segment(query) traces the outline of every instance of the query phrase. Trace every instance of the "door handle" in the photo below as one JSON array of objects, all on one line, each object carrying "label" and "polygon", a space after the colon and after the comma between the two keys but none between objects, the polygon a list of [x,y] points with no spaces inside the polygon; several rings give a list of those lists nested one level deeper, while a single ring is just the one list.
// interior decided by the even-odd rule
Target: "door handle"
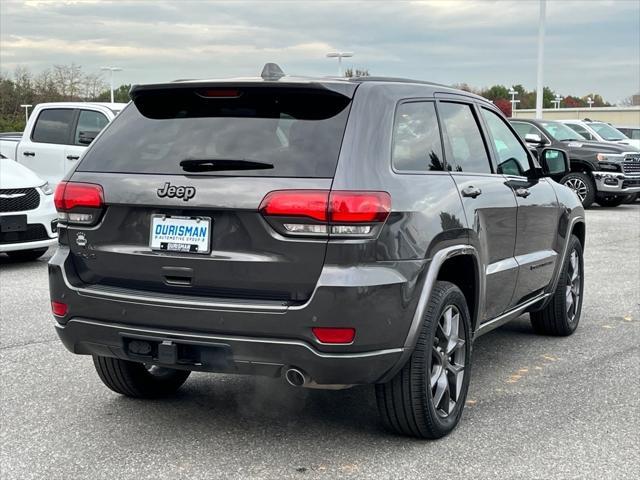
[{"label": "door handle", "polygon": [[33,157],[35,156],[35,152],[31,152],[25,151],[23,152],[23,156],[29,156]]},{"label": "door handle", "polygon": [[68,155],[65,157],[69,160],[78,160],[79,158],[79,156],[77,155]]},{"label": "door handle", "polygon": [[528,189],[520,187],[520,188],[515,189],[515,192],[516,196],[524,198],[528,197],[530,195],[530,191]]},{"label": "door handle", "polygon": [[469,197],[474,198],[478,197],[482,193],[481,189],[473,186],[468,186],[464,188],[463,188],[461,192],[463,197]]}]

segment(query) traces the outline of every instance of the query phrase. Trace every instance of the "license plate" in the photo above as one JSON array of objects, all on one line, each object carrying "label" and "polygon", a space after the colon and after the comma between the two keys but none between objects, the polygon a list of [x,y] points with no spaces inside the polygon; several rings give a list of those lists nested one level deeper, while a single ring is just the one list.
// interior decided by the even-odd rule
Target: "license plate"
[{"label": "license plate", "polygon": [[6,216],[0,216],[0,232],[21,232],[27,230],[27,215],[10,215]]},{"label": "license plate", "polygon": [[211,219],[206,217],[170,217],[162,215],[154,215],[151,222],[150,245],[151,249],[164,251],[207,254],[210,250],[210,245]]}]

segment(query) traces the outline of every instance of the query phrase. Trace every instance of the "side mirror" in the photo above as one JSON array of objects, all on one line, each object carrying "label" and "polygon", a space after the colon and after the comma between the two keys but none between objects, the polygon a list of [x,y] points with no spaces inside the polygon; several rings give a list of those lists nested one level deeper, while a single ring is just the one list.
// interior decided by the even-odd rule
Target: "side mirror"
[{"label": "side mirror", "polygon": [[544,176],[563,176],[570,172],[570,165],[568,156],[566,152],[562,150],[551,148],[546,148],[541,153],[539,157],[539,161],[541,165]]},{"label": "side mirror", "polygon": [[525,135],[525,141],[536,146],[544,146],[546,143],[543,139],[539,134],[531,133]]}]

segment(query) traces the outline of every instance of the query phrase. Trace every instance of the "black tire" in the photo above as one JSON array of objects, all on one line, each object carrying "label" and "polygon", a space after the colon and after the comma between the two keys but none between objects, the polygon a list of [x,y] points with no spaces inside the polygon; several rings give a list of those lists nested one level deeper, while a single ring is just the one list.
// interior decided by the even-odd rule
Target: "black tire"
[{"label": "black tire", "polygon": [[[547,305],[541,310],[530,313],[531,322],[535,332],[540,334],[558,336],[569,336],[576,330],[580,319],[584,288],[583,249],[579,239],[573,234],[570,238],[567,253],[555,292]],[[574,269],[572,265],[572,253],[576,252],[576,260],[579,267],[577,285],[579,295],[577,301],[572,293],[572,307],[568,306],[567,300],[568,296],[568,289],[576,282],[571,280]]]},{"label": "black tire", "polygon": [[6,252],[9,257],[16,260],[21,261],[32,261],[37,259],[44,255],[47,252],[48,248],[40,248],[36,249],[15,251]]},{"label": "black tire", "polygon": [[579,172],[572,172],[561,179],[560,183],[572,189],[580,199],[584,208],[590,207],[596,199],[596,189],[595,184],[590,175]]},{"label": "black tire", "polygon": [[[460,289],[452,283],[439,281],[434,286],[414,352],[402,369],[388,383],[376,385],[376,395],[379,412],[386,428],[400,434],[422,438],[436,439],[445,436],[455,428],[461,417],[466,399],[471,369],[471,336],[470,317],[465,298]],[[438,351],[444,330],[438,326],[445,313],[452,306],[459,313],[458,330],[462,327],[464,334],[464,344],[455,349],[449,358],[453,358],[453,363],[446,363],[447,369],[437,362],[447,356],[446,352]],[[443,393],[440,401],[436,404],[434,395],[438,395],[442,377],[447,385],[447,392],[452,392],[448,381],[456,376],[448,369],[460,365],[460,357],[464,368],[460,387],[455,386],[455,406],[451,406],[452,396],[448,397]],[[451,410],[446,414],[440,407],[442,405]],[[434,388],[432,376],[436,378]]]},{"label": "black tire", "polygon": [[636,192],[635,194],[631,194],[626,197],[623,202],[625,204],[634,204],[638,198],[639,195]]},{"label": "black tire", "polygon": [[605,207],[616,207],[620,205],[625,202],[627,195],[612,195],[610,196],[605,196],[599,197],[595,200],[600,206]]},{"label": "black tire", "polygon": [[155,366],[148,368],[144,364],[113,358],[93,355],[93,359],[96,370],[103,383],[114,392],[133,398],[154,398],[166,396],[175,393],[187,379],[191,372],[187,370],[179,370]]}]

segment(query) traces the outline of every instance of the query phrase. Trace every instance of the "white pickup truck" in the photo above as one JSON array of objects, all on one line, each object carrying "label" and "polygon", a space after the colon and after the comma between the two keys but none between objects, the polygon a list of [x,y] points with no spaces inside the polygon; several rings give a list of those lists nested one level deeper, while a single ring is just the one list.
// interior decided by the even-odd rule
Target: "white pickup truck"
[{"label": "white pickup truck", "polygon": [[127,104],[121,103],[99,103],[68,102],[64,103],[40,103],[34,108],[23,133],[10,133],[0,134],[0,152],[6,157],[14,160],[30,169],[53,186],[61,180],[69,169],[75,166],[82,154],[97,135]]}]

